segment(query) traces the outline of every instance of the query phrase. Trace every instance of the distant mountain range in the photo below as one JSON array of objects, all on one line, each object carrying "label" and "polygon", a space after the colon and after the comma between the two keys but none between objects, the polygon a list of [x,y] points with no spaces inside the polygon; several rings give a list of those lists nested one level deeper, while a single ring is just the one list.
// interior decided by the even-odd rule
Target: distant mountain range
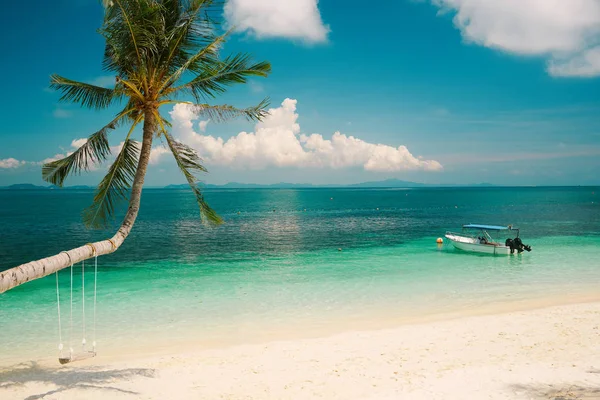
[{"label": "distant mountain range", "polygon": [[[463,185],[447,184],[433,184],[403,181],[398,179],[387,179],[382,181],[377,181],[357,183],[344,185],[328,184],[330,185],[314,185],[310,183],[289,183],[283,182],[264,185],[255,183],[248,183],[230,182],[223,185],[215,185],[208,183],[202,185],[203,188],[210,189],[290,189],[313,188],[408,188],[431,187],[456,187],[463,186],[476,187],[495,186],[489,183],[483,183]],[[46,186],[34,185],[30,183],[18,183],[18,184],[7,186],[0,186],[0,190],[92,190],[97,188],[95,186],[81,185],[59,187],[54,185]],[[168,185],[162,188],[158,187],[148,187],[148,189],[188,189],[189,185],[186,183],[179,185]]]},{"label": "distant mountain range", "polygon": [[[201,186],[207,189],[234,189],[271,188],[275,189],[284,188],[381,188],[408,188],[431,187],[454,187],[463,186],[476,187],[495,186],[488,183],[461,185],[451,184],[428,184],[412,182],[395,179],[386,179],[388,180],[366,182],[353,184],[335,184],[315,185],[307,183],[301,184],[291,183],[259,184],[231,182],[223,185],[205,184]],[[94,186],[83,185],[67,186],[61,188],[55,185],[43,186],[24,183],[0,187],[0,190],[94,190]],[[188,184],[165,185],[164,189],[189,189]]]},{"label": "distant mountain range", "polygon": [[[512,185],[496,185],[489,183],[453,184],[434,184],[413,182],[396,179],[387,179],[388,180],[362,182],[353,184],[324,184],[296,183],[289,183],[283,182],[271,184],[262,184],[231,182],[222,185],[208,184],[201,184],[201,187],[207,189],[269,189],[318,188],[417,188],[470,187],[508,187]],[[20,183],[7,186],[0,186],[0,190],[95,190],[96,186],[82,185],[77,185],[61,187],[54,185],[44,186],[25,183]],[[147,186],[146,189],[165,189],[174,190],[189,189],[189,185],[187,184],[173,184],[162,187],[154,186]],[[596,187],[599,185],[572,185],[575,186],[585,186]],[[534,187],[529,184],[522,187]],[[554,185],[540,185],[541,187]],[[512,187],[518,187],[521,185],[516,185]]]},{"label": "distant mountain range", "polygon": [[[205,184],[201,186],[208,189],[215,188],[230,188],[234,189],[245,188],[408,188],[431,187],[456,187],[461,186],[478,187],[495,186],[487,183],[460,185],[454,184],[431,184],[419,183],[394,179],[386,179],[388,180],[364,182],[353,184],[325,184],[315,185],[308,183],[299,184],[282,182],[273,184],[252,184],[232,182],[223,185]],[[169,185],[164,188],[168,189],[182,189],[190,187],[186,184],[180,184],[178,185]]]},{"label": "distant mountain range", "polygon": [[[412,182],[395,179],[386,179],[388,180],[366,182],[351,184],[333,184],[315,185],[308,183],[301,184],[293,183],[258,184],[231,182],[223,185],[207,184],[202,184],[202,187],[209,189],[234,189],[271,188],[275,189],[284,188],[384,188],[408,188],[431,187],[452,187],[463,186],[476,187],[495,186],[488,183],[461,185],[451,184],[428,184]],[[55,185],[43,186],[25,183],[6,186],[0,186],[0,190],[94,190],[94,186],[83,185],[67,186],[61,188]],[[189,189],[189,184],[166,185],[163,189]],[[156,189],[157,187],[148,187]]]},{"label": "distant mountain range", "polygon": [[61,188],[55,185],[44,186],[31,184],[27,183],[23,183],[21,184],[15,184],[7,186],[0,186],[0,190],[51,190],[56,189],[63,190],[67,189],[68,190],[95,189],[94,186],[81,185],[67,186]]}]

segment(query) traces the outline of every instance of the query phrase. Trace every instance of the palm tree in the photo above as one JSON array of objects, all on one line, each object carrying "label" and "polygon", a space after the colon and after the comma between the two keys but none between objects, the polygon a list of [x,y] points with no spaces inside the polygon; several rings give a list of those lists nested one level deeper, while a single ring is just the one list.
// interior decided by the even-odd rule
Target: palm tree
[{"label": "palm tree", "polygon": [[[62,94],[61,100],[98,110],[120,103],[126,105],[108,124],[90,136],[85,144],[65,158],[45,164],[42,171],[43,179],[61,187],[67,176],[89,170],[91,166],[107,160],[112,155],[107,135],[118,126],[127,125],[129,129],[112,164],[96,190],[92,205],[84,211],[83,217],[86,227],[98,228],[105,227],[113,214],[117,201],[129,198],[129,207],[119,229],[112,238],[86,245],[46,258],[24,264],[0,273],[0,293],[31,280],[46,276],[70,265],[95,256],[111,253],[118,249],[130,232],[138,214],[142,189],[150,156],[153,140],[158,137],[163,138],[195,195],[203,222],[219,225],[223,220],[206,203],[198,185],[197,175],[206,171],[199,157],[192,148],[174,139],[168,131],[170,124],[160,113],[160,106],[186,102],[197,113],[216,121],[224,121],[238,116],[253,121],[260,120],[266,113],[267,99],[256,106],[240,109],[227,105],[212,105],[207,103],[234,83],[245,83],[250,76],[267,76],[271,69],[269,62],[254,62],[248,54],[237,54],[223,58],[218,54],[229,33],[218,35],[214,32],[217,26],[211,16],[216,13],[211,0],[105,0],[105,16],[100,32],[106,42],[103,64],[104,69],[116,75],[114,88],[106,88],[75,81],[56,75],[51,75],[51,87]],[[141,144],[132,139],[133,130],[143,122],[143,139]],[[182,100],[186,97],[195,99],[194,103]]]}]

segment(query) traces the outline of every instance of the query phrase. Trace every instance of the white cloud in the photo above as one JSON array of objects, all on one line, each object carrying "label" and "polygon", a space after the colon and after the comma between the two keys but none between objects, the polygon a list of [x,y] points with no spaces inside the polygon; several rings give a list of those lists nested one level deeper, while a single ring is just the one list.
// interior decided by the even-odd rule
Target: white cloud
[{"label": "white cloud", "polygon": [[161,160],[163,155],[167,154],[171,151],[165,146],[163,145],[159,145],[157,146],[152,148],[151,150],[149,164],[154,165],[158,164]]},{"label": "white cloud", "polygon": [[[62,159],[72,154],[76,150],[80,147],[87,143],[87,138],[81,138],[77,139],[73,139],[70,145],[72,147],[71,151],[66,151],[66,154],[60,153],[48,158],[44,159],[40,164],[48,163]],[[90,170],[94,170],[96,169],[94,165],[90,166]],[[64,152],[65,149],[61,147]]]},{"label": "white cloud", "polygon": [[20,161],[14,158],[8,158],[6,159],[0,159],[0,169],[12,169],[17,168],[27,163],[24,161]]},{"label": "white cloud", "polygon": [[255,126],[255,132],[241,132],[225,141],[223,138],[200,134],[194,131],[192,121],[198,118],[187,105],[181,104],[175,105],[171,114],[173,121],[173,131],[176,137],[197,150],[199,154],[208,164],[229,166],[235,168],[263,169],[269,167],[292,167],[335,168],[362,167],[368,171],[398,171],[419,169],[434,171],[443,169],[440,163],[433,160],[425,160],[413,156],[405,146],[394,147],[386,145],[369,143],[363,140],[337,132],[329,140],[318,134],[305,135],[300,133],[300,127],[297,121],[296,100],[285,99],[279,108],[269,109],[269,115]]},{"label": "white cloud", "polygon": [[124,144],[124,141],[121,141],[119,144],[114,146],[110,146],[110,148],[111,154],[115,155],[115,156],[119,154]]},{"label": "white cloud", "polygon": [[98,76],[89,83],[96,86],[108,88],[109,87],[114,87],[115,85],[116,79],[115,81],[115,76]]},{"label": "white cloud", "polygon": [[229,25],[234,26],[239,32],[248,31],[260,38],[271,37],[280,37],[292,39],[299,39],[313,43],[326,41],[329,27],[323,24],[318,6],[318,0],[228,0],[224,8],[225,17]]},{"label": "white cloud", "polygon": [[566,76],[592,77],[600,75],[600,46],[587,50],[580,54],[571,58],[551,60],[548,65],[548,72],[554,76]]},{"label": "white cloud", "polygon": [[88,139],[86,138],[81,138],[79,139],[75,139],[71,142],[71,146],[72,148],[77,149],[86,144]]},{"label": "white cloud", "polygon": [[455,11],[454,23],[460,30],[466,41],[516,54],[529,55],[539,55],[548,57],[548,72],[554,76],[593,76],[600,75],[600,50],[594,46],[600,43],[600,2],[595,0],[430,0],[444,11]]},{"label": "white cloud", "polygon": [[69,118],[72,116],[72,112],[71,111],[59,108],[58,108],[53,111],[53,116],[56,118]]},{"label": "white cloud", "polygon": [[253,80],[250,80],[248,85],[250,89],[253,93],[260,93],[264,92],[264,86],[261,84]]},{"label": "white cloud", "polygon": [[44,164],[59,160],[64,158],[68,156],[68,154],[56,154],[53,156],[42,160],[41,164]]},{"label": "white cloud", "polygon": [[199,123],[199,128],[201,132],[205,132],[208,124],[209,120],[201,120]]}]

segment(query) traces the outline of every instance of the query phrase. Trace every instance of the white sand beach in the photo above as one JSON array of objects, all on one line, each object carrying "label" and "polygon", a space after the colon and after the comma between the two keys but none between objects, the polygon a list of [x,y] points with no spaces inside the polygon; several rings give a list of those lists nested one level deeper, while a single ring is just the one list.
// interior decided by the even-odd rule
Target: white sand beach
[{"label": "white sand beach", "polygon": [[61,367],[55,359],[23,363],[3,368],[0,373],[0,398],[5,399],[322,399],[600,399],[600,301],[489,315],[461,317],[448,320],[403,325],[392,329],[353,331],[326,337],[275,341],[208,349],[175,346],[162,355],[138,354],[105,355]]}]

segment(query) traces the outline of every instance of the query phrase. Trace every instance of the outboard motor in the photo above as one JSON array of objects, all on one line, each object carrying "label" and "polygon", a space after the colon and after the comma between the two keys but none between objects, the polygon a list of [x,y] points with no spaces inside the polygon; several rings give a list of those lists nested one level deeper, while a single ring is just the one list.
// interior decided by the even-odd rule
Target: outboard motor
[{"label": "outboard motor", "polygon": [[527,245],[524,245],[520,238],[518,237],[512,240],[513,246],[512,245],[511,248],[511,254],[512,252],[513,247],[517,249],[518,253],[522,253],[525,250],[529,252],[531,251],[531,246]]}]

